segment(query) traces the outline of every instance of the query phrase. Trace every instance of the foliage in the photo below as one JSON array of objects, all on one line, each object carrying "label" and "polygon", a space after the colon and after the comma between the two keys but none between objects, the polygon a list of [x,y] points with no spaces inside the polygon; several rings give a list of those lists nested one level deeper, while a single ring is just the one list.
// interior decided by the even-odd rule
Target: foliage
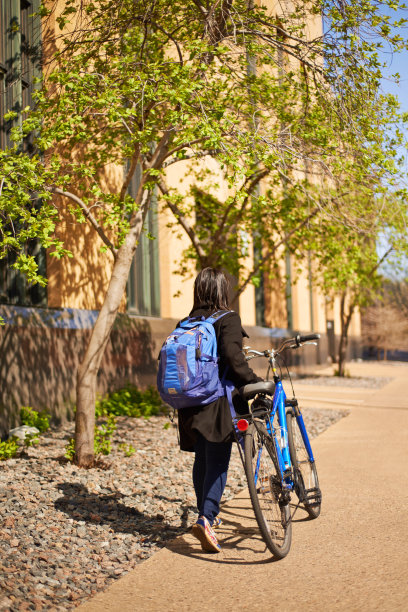
[{"label": "foliage", "polygon": [[74,438],[70,438],[67,445],[66,444],[64,455],[66,459],[67,459],[71,462],[73,462],[75,454],[75,440]]},{"label": "foliage", "polygon": [[[22,407],[20,410],[20,420],[22,425],[26,425],[32,427],[36,427],[40,433],[43,433],[49,429],[49,415],[44,412],[39,412],[30,407]],[[15,435],[9,439],[3,442],[0,442],[0,461],[8,459],[16,456],[19,450],[19,440]],[[24,442],[24,446],[29,447],[39,443],[39,434],[30,434],[25,436]]]},{"label": "foliage", "polygon": [[111,451],[111,439],[116,429],[116,419],[114,415],[108,415],[107,420],[100,425],[95,427],[94,445],[95,455],[97,456],[101,454],[104,455],[109,455]]},{"label": "foliage", "polygon": [[0,441],[0,461],[6,460],[15,457],[19,449],[18,441],[16,437],[12,437],[12,438],[5,441]]},{"label": "foliage", "polygon": [[[189,2],[156,0],[145,3],[83,0],[79,11],[74,0],[62,1],[43,3],[41,16],[55,15],[61,33],[55,54],[36,92],[36,108],[25,109],[24,120],[14,128],[15,147],[0,154],[5,177],[0,198],[2,240],[0,255],[12,248],[18,255],[15,266],[35,282],[47,282],[39,276],[35,261],[21,250],[28,238],[38,237],[55,257],[71,254],[55,235],[55,224],[66,206],[52,199],[52,192],[63,193],[70,199],[69,211],[77,223],[90,223],[113,254],[120,247],[142,202],[142,192],[157,182],[175,219],[193,240],[188,256],[202,264],[215,261],[234,273],[241,267],[249,245],[242,232],[256,236],[262,247],[299,226],[315,206],[337,217],[343,191],[371,176],[371,189],[378,189],[384,176],[391,181],[396,169],[398,145],[402,138],[397,100],[379,93],[382,66],[378,52],[386,46],[394,52],[408,46],[398,31],[407,21],[380,13],[376,2],[299,2],[281,4],[278,12],[241,0],[204,5],[198,0]],[[199,160],[215,157],[218,168],[201,188],[207,224],[204,237],[194,222],[194,207],[182,189],[169,189],[165,183],[165,167],[188,159],[197,164],[197,172],[204,176],[209,168]],[[124,183],[114,189],[103,180],[103,172],[112,164],[123,164],[130,159]],[[140,186],[133,198],[126,191],[137,166],[142,170]],[[232,194],[220,204],[214,185],[221,179],[226,181]],[[34,132],[34,155],[22,153],[18,142]],[[303,230],[291,241],[291,249],[300,255],[300,245],[306,243]],[[211,254],[207,237],[212,226],[219,221]],[[256,190],[260,174],[268,183],[263,194]],[[390,0],[385,4],[394,12],[402,5]],[[326,25],[323,37],[318,30],[321,14]],[[315,38],[309,34],[311,22],[317,27]],[[258,274],[263,262],[251,274]]]},{"label": "foliage", "polygon": [[30,427],[34,427],[38,429],[40,433],[30,434],[26,435],[24,439],[24,445],[28,447],[35,445],[39,443],[39,437],[41,433],[43,433],[49,429],[49,416],[45,411],[39,412],[32,408],[27,406],[20,409],[20,420],[22,425],[26,425]]},{"label": "foliage", "polygon": [[24,446],[29,447],[37,445],[40,441],[39,434],[33,433],[35,434],[29,434],[25,436],[24,441]]},{"label": "foliage", "polygon": [[[112,448],[112,441],[111,440],[113,435],[116,430],[116,417],[110,414],[100,425],[96,424],[95,426],[94,443],[94,452],[97,458],[100,455],[110,455]],[[72,462],[75,456],[75,438],[71,438],[66,446],[64,455],[68,460]]]},{"label": "foliage", "polygon": [[20,410],[20,419],[22,425],[26,425],[32,427],[36,427],[42,434],[49,429],[49,415],[45,412],[39,412],[30,407],[22,407]]},{"label": "foliage", "polygon": [[136,449],[130,444],[122,443],[118,445],[119,450],[120,450],[124,452],[125,456],[129,457],[133,455],[136,451]]},{"label": "foliage", "polygon": [[[148,418],[155,415],[166,413],[167,409],[163,403],[155,387],[149,387],[145,390],[141,390],[129,383],[124,387],[116,391],[110,392],[102,398],[98,399],[96,403],[96,418],[108,417],[100,426],[95,425],[94,451],[96,456],[101,454],[106,455],[110,454],[111,450],[111,439],[113,434],[116,429],[116,417],[119,416]],[[71,461],[73,461],[75,453],[75,441],[73,437],[65,448],[65,457]],[[121,443],[118,448],[123,451],[126,456],[131,456],[136,451],[131,444]]]},{"label": "foliage", "polygon": [[96,401],[96,417],[110,415],[134,417],[148,417],[166,412],[166,408],[161,399],[155,387],[148,387],[144,392],[132,384],[127,384],[124,388],[109,393],[103,398]]}]

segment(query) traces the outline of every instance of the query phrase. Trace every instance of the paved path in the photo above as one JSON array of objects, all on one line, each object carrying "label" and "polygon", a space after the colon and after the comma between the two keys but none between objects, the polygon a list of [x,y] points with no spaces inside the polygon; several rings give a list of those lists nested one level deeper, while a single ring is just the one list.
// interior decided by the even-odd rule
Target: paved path
[{"label": "paved path", "polygon": [[[352,413],[330,428],[314,441],[323,498],[322,514],[316,521],[304,520],[307,516],[299,511],[294,518],[292,549],[286,559],[273,563],[258,533],[251,509],[248,495],[245,491],[222,509],[225,525],[220,534],[223,550],[219,555],[202,554],[199,544],[189,534],[176,540],[81,607],[78,612],[113,612],[206,611],[267,611],[280,608],[282,612],[299,611],[330,612],[334,610],[355,611],[408,611],[408,484],[407,465],[408,443],[408,366],[352,364],[352,375],[391,376],[395,379],[380,391],[319,387],[319,406],[325,400],[343,400]],[[298,396],[313,397],[314,387],[297,384]]]}]

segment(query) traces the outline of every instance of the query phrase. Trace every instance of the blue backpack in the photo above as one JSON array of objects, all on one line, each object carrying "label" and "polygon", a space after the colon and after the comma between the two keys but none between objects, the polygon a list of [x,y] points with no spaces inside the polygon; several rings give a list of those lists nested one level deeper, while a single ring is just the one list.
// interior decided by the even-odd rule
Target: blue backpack
[{"label": "blue backpack", "polygon": [[220,311],[206,319],[202,317],[188,318],[180,323],[178,327],[168,336],[161,349],[159,359],[159,367],[157,379],[157,385],[161,398],[172,407],[176,409],[207,404],[226,394],[225,384],[219,377],[216,333],[213,326],[214,322],[232,311]]}]

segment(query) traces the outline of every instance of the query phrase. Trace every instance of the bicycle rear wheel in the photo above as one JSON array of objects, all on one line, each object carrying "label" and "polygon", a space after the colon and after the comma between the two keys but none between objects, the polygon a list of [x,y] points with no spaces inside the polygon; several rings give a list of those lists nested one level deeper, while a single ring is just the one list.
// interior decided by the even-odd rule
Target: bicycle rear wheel
[{"label": "bicycle rear wheel", "polygon": [[310,461],[296,417],[292,409],[286,412],[289,448],[294,471],[295,491],[300,503],[302,504],[308,513],[310,518],[317,518],[321,510],[321,495],[315,462]]},{"label": "bicycle rear wheel", "polygon": [[282,486],[278,468],[278,464],[273,443],[263,423],[257,423],[256,427],[252,422],[246,432],[244,453],[245,457],[245,469],[249,491],[256,519],[263,538],[268,548],[277,559],[282,559],[287,555],[290,549],[292,533],[292,527],[289,504],[282,494]]}]

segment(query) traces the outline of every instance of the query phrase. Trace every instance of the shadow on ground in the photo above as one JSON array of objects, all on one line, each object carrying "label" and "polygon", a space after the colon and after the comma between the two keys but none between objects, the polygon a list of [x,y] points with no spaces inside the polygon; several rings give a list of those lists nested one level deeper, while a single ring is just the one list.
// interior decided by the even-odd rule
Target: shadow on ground
[{"label": "shadow on ground", "polygon": [[[141,536],[144,541],[154,540],[156,544],[175,537],[184,533],[187,527],[187,518],[190,507],[186,505],[181,505],[182,515],[182,526],[176,527],[165,521],[163,515],[159,514],[151,515],[141,512],[136,509],[121,502],[125,496],[117,491],[107,494],[91,493],[84,485],[77,483],[63,483],[58,486],[58,490],[62,492],[64,496],[55,501],[55,508],[74,519],[97,525],[108,525],[111,530],[119,533],[137,535]],[[179,500],[168,499],[169,503],[175,503]]]}]

